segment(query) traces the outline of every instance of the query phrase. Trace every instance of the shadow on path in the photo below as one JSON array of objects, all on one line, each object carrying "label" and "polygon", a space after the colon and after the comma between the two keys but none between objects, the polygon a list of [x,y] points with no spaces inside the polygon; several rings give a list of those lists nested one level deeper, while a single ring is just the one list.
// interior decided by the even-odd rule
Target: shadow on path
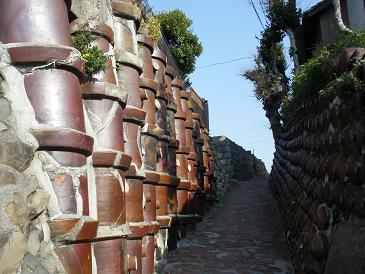
[{"label": "shadow on path", "polygon": [[163,274],[247,274],[293,274],[287,244],[278,209],[267,182],[268,177],[259,177],[235,184],[220,203],[208,214],[194,232],[190,232],[187,238],[179,242],[178,249],[170,253],[167,258],[158,264],[156,268],[156,273]]}]

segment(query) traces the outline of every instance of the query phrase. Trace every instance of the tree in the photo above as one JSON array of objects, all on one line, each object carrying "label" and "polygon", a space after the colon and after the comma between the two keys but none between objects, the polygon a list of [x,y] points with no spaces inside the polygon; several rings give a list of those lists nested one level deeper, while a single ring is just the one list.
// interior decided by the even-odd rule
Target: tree
[{"label": "tree", "polygon": [[201,43],[199,41],[199,37],[193,34],[192,25],[193,23],[191,19],[187,18],[185,14],[180,10],[176,9],[168,12],[162,12],[156,15],[160,22],[161,29],[167,41],[168,46],[178,65],[180,70],[185,76],[193,72],[195,69],[196,58],[200,56],[203,50]]},{"label": "tree", "polygon": [[[260,43],[258,47],[258,53],[255,59],[255,67],[251,70],[246,71],[243,75],[254,83],[255,87],[255,92],[256,98],[262,102],[265,113],[270,123],[273,134],[274,141],[277,142],[280,138],[282,130],[281,119],[279,111],[284,101],[287,97],[289,92],[289,81],[286,72],[286,63],[283,51],[282,41],[286,33],[289,36],[292,48],[292,56],[296,69],[299,65],[295,43],[295,32],[299,29],[300,25],[301,11],[296,8],[296,0],[266,0],[266,4],[260,0],[260,5],[265,8],[266,25],[263,32],[261,32]],[[250,5],[254,5],[251,0]]]},{"label": "tree", "polygon": [[282,44],[278,42],[273,49],[273,53],[275,56],[275,63],[270,65],[264,62],[261,55],[257,55],[255,58],[255,67],[251,70],[244,72],[243,76],[250,80],[254,83],[255,88],[254,92],[257,99],[262,102],[266,117],[268,118],[272,131],[275,143],[280,139],[282,131],[281,119],[279,110],[285,97],[287,96],[289,88],[288,85],[288,80],[285,74],[286,64]]},{"label": "tree", "polygon": [[[331,51],[335,52],[337,48],[342,49],[349,45],[359,44],[361,36],[347,36],[353,32],[347,28],[342,21],[341,14],[340,0],[332,0],[332,4],[334,8],[337,25],[341,32],[345,33],[343,42],[334,45],[332,50],[327,49],[323,50],[323,54],[318,54],[317,60],[312,60],[305,69],[298,67],[298,60],[295,43],[295,35],[297,31],[301,26],[301,11],[297,8],[297,4],[296,0],[258,0],[265,16],[266,24],[259,40],[258,52],[255,61],[255,65],[253,69],[247,71],[242,75],[254,83],[256,97],[263,103],[263,107],[272,129],[275,142],[280,138],[282,127],[282,118],[279,111],[283,109],[284,102],[293,102],[293,96],[298,97],[298,90],[304,94],[303,90],[309,91],[305,88],[298,89],[298,82],[302,86],[308,87],[300,77],[303,73],[307,74],[311,71],[315,71],[314,64],[322,65],[322,58],[326,59]],[[291,45],[291,54],[295,67],[295,74],[291,88],[289,85],[289,79],[286,73],[285,61],[281,44],[286,33],[289,37]],[[258,16],[254,1],[249,1]],[[315,81],[311,80],[309,84]],[[315,73],[317,77],[318,72]]]}]

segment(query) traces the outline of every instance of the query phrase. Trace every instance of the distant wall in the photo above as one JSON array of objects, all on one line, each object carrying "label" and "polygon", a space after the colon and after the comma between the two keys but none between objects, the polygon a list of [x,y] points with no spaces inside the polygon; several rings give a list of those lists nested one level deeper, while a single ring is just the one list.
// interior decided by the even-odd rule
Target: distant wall
[{"label": "distant wall", "polygon": [[221,198],[228,189],[235,181],[242,181],[257,176],[267,176],[268,174],[264,164],[261,160],[256,158],[251,152],[244,149],[225,136],[218,136],[210,138],[213,152],[214,162],[214,174],[216,191],[218,198]]}]

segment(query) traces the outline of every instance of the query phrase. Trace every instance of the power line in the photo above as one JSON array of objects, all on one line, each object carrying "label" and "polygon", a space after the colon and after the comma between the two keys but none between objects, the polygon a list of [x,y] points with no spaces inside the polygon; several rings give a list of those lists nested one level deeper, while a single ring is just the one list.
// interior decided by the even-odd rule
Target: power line
[{"label": "power line", "polygon": [[239,58],[227,61],[221,62],[216,63],[208,65],[197,67],[195,68],[197,69],[202,68],[206,68],[214,66],[221,65],[237,61],[247,59],[251,59],[254,57],[241,57],[243,58]]},{"label": "power line", "polygon": [[272,136],[272,133],[267,133],[263,134],[249,135],[248,136],[246,135],[241,137],[241,139],[247,140],[245,139],[247,139],[259,137]]},{"label": "power line", "polygon": [[251,145],[256,144],[260,142],[265,141],[269,139],[273,139],[272,135],[267,135],[262,137],[266,137],[265,138],[261,138],[250,141],[249,140],[248,142],[244,140],[240,143],[243,143],[245,145],[249,144]]},{"label": "power line", "polygon": [[231,134],[230,135],[232,136],[241,134],[245,133],[259,129],[263,128],[262,127],[262,126],[263,125],[259,126],[245,130],[241,131]]},{"label": "power line", "polygon": [[[267,14],[267,9],[265,7],[265,3],[263,1],[265,0],[259,0],[259,2],[261,9],[263,15],[265,19],[266,24],[267,22],[267,16],[266,12]],[[266,4],[268,4],[267,2]]]},{"label": "power line", "polygon": [[263,29],[265,29],[264,25],[261,19],[254,3],[252,0],[248,0],[250,5],[252,6],[259,21]]}]

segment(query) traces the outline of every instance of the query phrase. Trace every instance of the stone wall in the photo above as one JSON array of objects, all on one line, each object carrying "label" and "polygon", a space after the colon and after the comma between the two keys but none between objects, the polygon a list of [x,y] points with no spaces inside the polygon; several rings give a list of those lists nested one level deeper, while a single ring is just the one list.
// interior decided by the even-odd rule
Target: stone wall
[{"label": "stone wall", "polygon": [[211,138],[210,139],[211,145],[213,152],[213,158],[215,183],[214,184],[218,198],[221,198],[232,184],[237,181],[242,181],[257,176],[268,176],[268,174],[264,164],[261,160],[256,158],[251,152],[244,149],[225,136],[216,136]]}]

